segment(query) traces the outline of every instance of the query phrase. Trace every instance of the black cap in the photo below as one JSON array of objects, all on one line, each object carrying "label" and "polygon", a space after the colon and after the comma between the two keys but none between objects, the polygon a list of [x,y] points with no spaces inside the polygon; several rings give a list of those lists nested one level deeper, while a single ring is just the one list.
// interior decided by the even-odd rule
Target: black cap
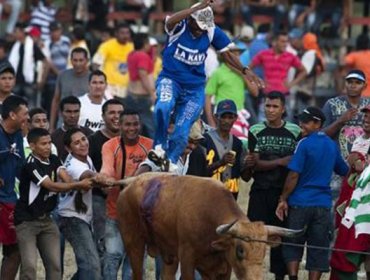
[{"label": "black cap", "polygon": [[51,23],[50,23],[49,27],[50,31],[59,30],[57,29],[62,29],[62,26],[60,22],[55,21]]},{"label": "black cap", "polygon": [[5,72],[9,72],[13,74],[14,75],[15,75],[15,71],[12,65],[7,61],[0,63],[0,74],[4,73]]},{"label": "black cap", "polygon": [[220,116],[224,114],[225,113],[232,113],[236,115],[237,115],[237,109],[236,105],[234,101],[229,99],[227,99],[220,101],[217,105],[216,111],[216,115]]},{"label": "black cap", "polygon": [[324,114],[320,109],[316,107],[310,106],[303,110],[301,114],[299,116],[298,114],[298,119],[303,122],[314,121],[321,121],[322,124],[325,120],[326,119]]}]

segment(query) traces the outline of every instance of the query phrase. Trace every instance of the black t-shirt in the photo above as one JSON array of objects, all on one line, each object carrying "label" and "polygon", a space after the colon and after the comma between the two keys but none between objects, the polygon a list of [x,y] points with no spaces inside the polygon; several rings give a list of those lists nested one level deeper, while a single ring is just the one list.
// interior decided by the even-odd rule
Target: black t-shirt
[{"label": "black t-shirt", "polygon": [[95,169],[99,172],[101,168],[102,164],[102,156],[101,152],[103,144],[109,140],[111,139],[107,137],[99,130],[92,134],[88,137],[89,141],[89,155],[94,165]]},{"label": "black t-shirt", "polygon": [[[88,137],[89,141],[89,155],[97,172],[99,172],[101,168],[102,164],[102,156],[101,152],[103,144],[109,140],[111,139],[107,137],[99,130],[92,134]],[[93,194],[95,195],[99,195],[103,197],[107,197],[106,196],[102,190],[98,188],[93,188]]]},{"label": "black t-shirt", "polygon": [[[68,154],[67,150],[65,149],[64,140],[64,136],[66,132],[63,128],[58,128],[51,134],[51,138],[54,145],[56,146],[59,158],[64,162]],[[88,137],[89,136],[93,133],[93,131],[86,127],[80,126],[81,131]]]},{"label": "black t-shirt", "polygon": [[14,220],[15,225],[22,223],[24,221],[31,221],[51,212],[56,207],[57,201],[57,194],[49,191],[48,189],[42,187],[41,184],[43,180],[48,177],[53,181],[57,181],[57,170],[62,164],[56,155],[51,155],[48,162],[43,162],[32,154],[31,153],[22,169],[21,173],[19,189],[20,193],[20,197],[15,207]]},{"label": "black t-shirt", "polygon": [[[300,128],[293,123],[285,122],[283,126],[279,128],[271,128],[265,123],[260,123],[251,127],[248,136],[248,150],[259,154],[260,160],[273,160],[287,156],[292,155],[294,152],[297,142],[300,137]],[[284,184],[288,171],[286,167],[281,166],[275,169],[266,171],[255,171],[253,176],[254,180],[251,188],[265,189],[278,188],[282,188]]]},{"label": "black t-shirt", "polygon": [[[16,75],[16,79],[17,83],[24,83],[25,81],[25,79],[23,75],[23,70],[24,50],[24,44],[21,44],[19,50],[19,62],[17,68]],[[34,61],[40,61],[44,60],[45,56],[44,55],[40,49],[36,44],[34,44],[33,49]]]}]

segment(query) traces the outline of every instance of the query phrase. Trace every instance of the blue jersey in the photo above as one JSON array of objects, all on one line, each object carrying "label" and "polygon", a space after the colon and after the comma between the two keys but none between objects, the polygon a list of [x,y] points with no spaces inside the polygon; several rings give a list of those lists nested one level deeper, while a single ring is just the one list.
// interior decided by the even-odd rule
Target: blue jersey
[{"label": "blue jersey", "polygon": [[185,19],[180,22],[170,31],[166,29],[166,33],[168,34],[166,45],[162,53],[163,61],[163,69],[159,76],[161,78],[166,77],[179,83],[183,88],[185,87],[192,88],[204,85],[206,77],[204,68],[204,64],[207,54],[207,50],[211,44],[217,51],[221,51],[227,47],[231,42],[225,33],[218,27],[211,28],[198,37],[193,37],[186,19]]},{"label": "blue jersey", "polygon": [[288,198],[288,203],[290,206],[313,207],[325,207],[330,208],[332,202],[331,195],[330,182],[333,171],[342,176],[346,175],[349,168],[341,155],[338,147],[334,141],[323,132],[315,132],[304,138],[298,143],[295,153],[287,168],[293,171],[299,173],[299,179],[296,187],[292,193]]},{"label": "blue jersey", "polygon": [[19,174],[22,166],[25,160],[23,145],[23,139],[21,131],[11,134],[6,133],[0,125],[0,177],[4,182],[4,186],[0,186],[0,202],[11,203],[15,203],[17,199],[17,196],[14,189],[15,187],[15,179]]}]

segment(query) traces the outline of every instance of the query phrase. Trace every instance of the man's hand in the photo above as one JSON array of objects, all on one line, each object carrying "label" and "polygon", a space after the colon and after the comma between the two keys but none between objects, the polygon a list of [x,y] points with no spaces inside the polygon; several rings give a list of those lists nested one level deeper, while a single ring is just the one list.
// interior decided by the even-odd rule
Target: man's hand
[{"label": "man's hand", "polygon": [[278,205],[275,213],[278,218],[282,221],[283,221],[286,216],[287,218],[288,212],[288,205],[286,201],[287,200],[281,200]]},{"label": "man's hand", "polygon": [[98,174],[92,178],[93,182],[103,187],[111,187],[113,186],[115,181],[111,178],[103,174]]},{"label": "man's hand", "polygon": [[247,68],[244,69],[243,73],[246,79],[252,83],[252,84],[256,84],[259,89],[261,89],[265,87],[265,85],[264,81],[257,76],[251,69]]},{"label": "man's hand", "polygon": [[209,6],[213,3],[213,0],[202,0],[204,1],[200,2],[200,5],[196,6],[196,10],[200,10]]},{"label": "man's hand", "polygon": [[224,157],[223,155],[221,162],[222,160],[223,165],[227,165],[226,164],[233,166],[231,165],[234,165],[235,161],[235,154],[232,153],[232,152],[228,152],[224,154]]},{"label": "man's hand", "polygon": [[343,124],[351,120],[355,117],[358,112],[358,109],[356,108],[351,108],[349,109],[344,113],[342,115],[338,120],[339,120],[339,122]]},{"label": "man's hand", "polygon": [[87,191],[91,189],[93,184],[93,182],[92,178],[86,178],[82,180],[79,183],[79,190]]},{"label": "man's hand", "polygon": [[279,166],[287,166],[289,163],[291,159],[291,156],[285,156],[287,157],[280,158],[279,161]]},{"label": "man's hand", "polygon": [[257,158],[253,153],[249,153],[245,158],[245,164],[247,168],[254,168],[256,166],[257,162]]}]

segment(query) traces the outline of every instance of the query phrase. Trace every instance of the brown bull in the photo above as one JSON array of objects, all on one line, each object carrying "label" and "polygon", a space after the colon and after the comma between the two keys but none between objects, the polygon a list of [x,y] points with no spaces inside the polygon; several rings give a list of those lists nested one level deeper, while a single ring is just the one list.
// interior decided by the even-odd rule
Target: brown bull
[{"label": "brown bull", "polygon": [[162,274],[163,279],[173,279],[179,262],[181,266],[182,280],[194,279],[195,268],[199,271],[203,279],[230,279],[232,268],[238,279],[263,279],[263,265],[266,248],[266,242],[247,241],[255,239],[267,241],[269,236],[285,236],[292,235],[298,232],[276,227],[266,226],[260,222],[250,222],[234,200],[230,192],[225,189],[221,183],[212,179],[189,176],[179,176],[163,173],[146,173],[132,179],[123,181],[129,186],[121,192],[117,202],[118,218],[120,229],[132,267],[134,280],[143,280],[143,263],[145,246],[151,256],[160,255],[164,262]]}]

